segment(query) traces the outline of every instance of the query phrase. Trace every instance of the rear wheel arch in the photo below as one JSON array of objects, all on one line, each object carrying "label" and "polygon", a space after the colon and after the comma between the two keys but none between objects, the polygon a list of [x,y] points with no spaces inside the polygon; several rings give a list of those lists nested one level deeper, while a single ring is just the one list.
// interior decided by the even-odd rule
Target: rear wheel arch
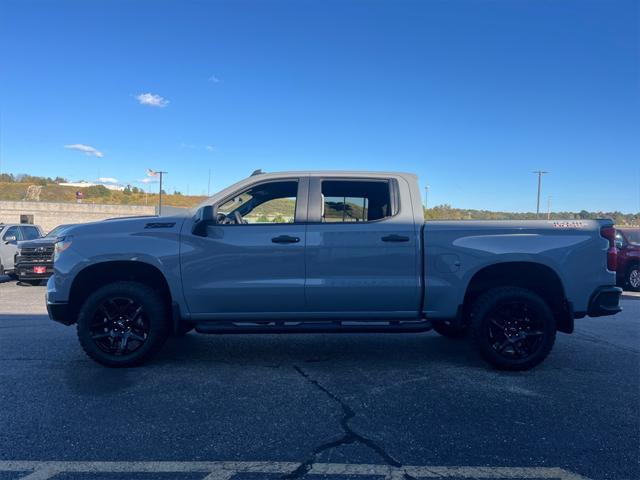
[{"label": "rear wheel arch", "polygon": [[541,263],[527,261],[523,262],[503,262],[490,265],[481,269],[474,274],[468,284],[465,294],[463,306],[464,313],[468,314],[475,300],[492,288],[508,286],[524,288],[530,290],[538,295],[547,302],[555,317],[558,330],[567,333],[573,333],[573,315],[568,304],[563,284],[557,273],[550,267]]}]

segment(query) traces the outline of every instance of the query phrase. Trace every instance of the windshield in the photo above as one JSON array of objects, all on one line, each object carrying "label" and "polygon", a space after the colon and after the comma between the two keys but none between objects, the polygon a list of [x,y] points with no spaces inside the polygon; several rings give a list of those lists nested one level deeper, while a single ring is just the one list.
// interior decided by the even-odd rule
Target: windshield
[{"label": "windshield", "polygon": [[639,229],[627,230],[622,230],[622,232],[628,243],[635,245],[640,245],[640,227]]},{"label": "windshield", "polygon": [[63,233],[65,229],[69,227],[69,225],[59,225],[45,235],[45,238],[53,238],[58,236]]}]

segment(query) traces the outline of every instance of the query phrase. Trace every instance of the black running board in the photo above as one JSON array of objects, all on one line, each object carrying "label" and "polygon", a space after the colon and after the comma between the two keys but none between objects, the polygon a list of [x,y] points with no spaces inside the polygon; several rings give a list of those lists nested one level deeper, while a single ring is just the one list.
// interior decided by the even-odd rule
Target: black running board
[{"label": "black running board", "polygon": [[263,334],[296,333],[412,333],[429,331],[432,327],[429,320],[417,320],[415,321],[389,321],[385,322],[375,321],[358,322],[352,321],[301,322],[287,322],[283,321],[261,322],[209,322],[196,324],[195,330],[200,333],[213,334],[240,334],[259,333]]}]

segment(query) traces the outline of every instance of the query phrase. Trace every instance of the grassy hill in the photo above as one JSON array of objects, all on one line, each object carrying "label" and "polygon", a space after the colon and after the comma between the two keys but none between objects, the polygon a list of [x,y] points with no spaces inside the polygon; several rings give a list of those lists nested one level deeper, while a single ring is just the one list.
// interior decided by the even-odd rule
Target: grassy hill
[{"label": "grassy hill", "polygon": [[[82,191],[84,195],[83,203],[135,205],[156,205],[158,201],[158,193],[152,193],[146,194],[142,192],[113,191],[101,186],[81,188],[55,184],[37,185],[19,182],[0,182],[0,200],[6,200],[19,201],[26,200],[48,202],[76,202],[76,191]],[[188,196],[177,194],[163,194],[163,204],[176,207],[194,207],[207,197],[201,196]]]}]

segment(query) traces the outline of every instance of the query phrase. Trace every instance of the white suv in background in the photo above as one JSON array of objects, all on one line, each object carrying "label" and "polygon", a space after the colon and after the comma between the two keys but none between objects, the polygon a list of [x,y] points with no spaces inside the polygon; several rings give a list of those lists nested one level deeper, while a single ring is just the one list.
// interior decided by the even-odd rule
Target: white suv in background
[{"label": "white suv in background", "polygon": [[41,237],[43,233],[39,226],[28,224],[4,224],[0,223],[0,275],[7,274],[12,277],[15,277],[15,256],[17,252],[17,241],[36,239]]}]

